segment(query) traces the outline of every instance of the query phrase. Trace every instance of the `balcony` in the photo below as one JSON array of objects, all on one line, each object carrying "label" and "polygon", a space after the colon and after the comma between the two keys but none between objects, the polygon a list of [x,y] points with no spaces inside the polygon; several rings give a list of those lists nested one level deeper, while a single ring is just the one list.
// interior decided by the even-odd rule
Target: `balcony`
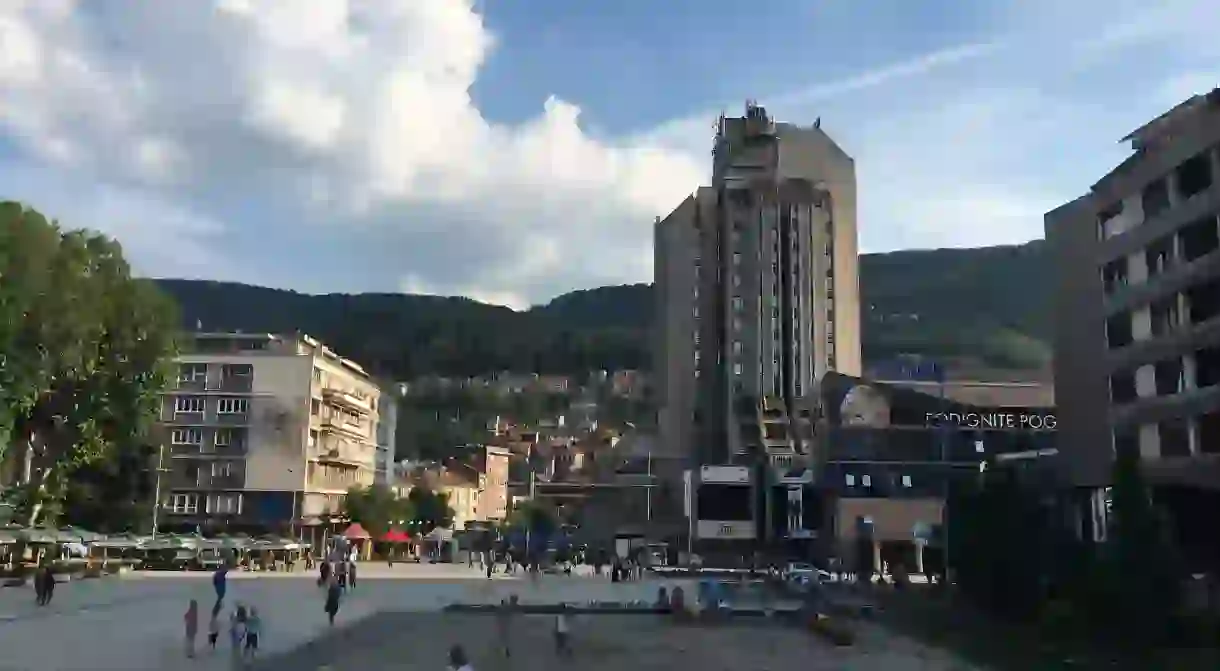
[{"label": "balcony", "polygon": [[372,408],[372,404],[370,400],[359,396],[351,392],[345,390],[334,388],[328,388],[323,390],[323,398],[328,402],[341,407],[363,414],[367,414],[371,412]]},{"label": "balcony", "polygon": [[316,453],[316,459],[321,463],[334,464],[343,466],[358,467],[370,465],[373,460],[363,455],[356,449],[335,447],[330,449],[324,448],[319,448]]},{"label": "balcony", "polygon": [[350,422],[344,419],[336,417],[327,418],[322,421],[321,428],[323,433],[337,434],[354,439],[359,441],[366,442],[370,440],[370,436],[364,431],[364,427]]}]

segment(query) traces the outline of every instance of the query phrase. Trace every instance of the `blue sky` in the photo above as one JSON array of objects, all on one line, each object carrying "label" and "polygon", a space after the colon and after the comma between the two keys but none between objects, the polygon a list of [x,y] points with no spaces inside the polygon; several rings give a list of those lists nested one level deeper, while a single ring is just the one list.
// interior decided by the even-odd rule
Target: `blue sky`
[{"label": "blue sky", "polygon": [[909,1],[537,0],[191,0],[157,4],[132,0],[5,0],[0,12],[0,197],[23,200],[75,227],[94,227],[119,238],[141,273],[237,280],[315,292],[371,290],[458,294],[521,307],[576,288],[651,279],[651,223],[706,179],[711,123],[718,112],[739,113],[745,98],[757,98],[780,120],[809,124],[815,118],[857,161],[862,250],[1018,243],[1041,235],[1042,213],[1077,195],[1125,155],[1119,137],[1186,97],[1220,85],[1220,6],[1196,1],[1072,0]]}]

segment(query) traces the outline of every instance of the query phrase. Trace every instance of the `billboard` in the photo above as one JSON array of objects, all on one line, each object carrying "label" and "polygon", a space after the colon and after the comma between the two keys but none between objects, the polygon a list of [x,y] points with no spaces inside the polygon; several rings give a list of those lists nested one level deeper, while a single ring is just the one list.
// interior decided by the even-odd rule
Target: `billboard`
[{"label": "billboard", "polygon": [[751,484],[751,473],[749,468],[745,466],[701,466],[699,482],[711,484]]},{"label": "billboard", "polygon": [[696,481],[693,473],[687,478],[688,496],[688,512],[692,521],[692,530],[696,538],[703,540],[750,540],[756,537],[753,499],[754,493],[752,473],[750,467],[733,465],[700,466]]},{"label": "billboard", "polygon": [[755,524],[751,521],[728,521],[702,520],[696,522],[696,536],[701,540],[751,540],[755,538]]}]

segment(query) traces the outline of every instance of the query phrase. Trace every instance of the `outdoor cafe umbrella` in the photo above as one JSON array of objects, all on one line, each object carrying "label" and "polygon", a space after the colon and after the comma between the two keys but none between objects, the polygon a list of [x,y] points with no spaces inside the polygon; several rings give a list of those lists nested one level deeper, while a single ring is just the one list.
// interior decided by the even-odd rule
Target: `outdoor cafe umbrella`
[{"label": "outdoor cafe umbrella", "polygon": [[14,544],[20,541],[20,537],[21,527],[17,525],[0,525],[0,545],[7,544]]},{"label": "outdoor cafe umbrella", "polygon": [[105,539],[105,536],[79,527],[71,526],[59,528],[58,532],[62,538],[70,538],[72,542],[77,542],[85,544],[91,544]]},{"label": "outdoor cafe umbrella", "polygon": [[30,528],[24,528],[18,531],[18,539],[23,542],[30,544],[55,544],[63,542],[79,542],[79,539],[75,537],[63,537],[56,529],[32,527]]},{"label": "outdoor cafe umbrella", "polygon": [[410,536],[405,532],[399,529],[391,529],[382,536],[380,540],[389,543],[407,543],[411,541]]},{"label": "outdoor cafe umbrella", "polygon": [[349,540],[355,541],[364,540],[371,540],[371,535],[358,523],[352,523],[343,533],[343,537]]}]

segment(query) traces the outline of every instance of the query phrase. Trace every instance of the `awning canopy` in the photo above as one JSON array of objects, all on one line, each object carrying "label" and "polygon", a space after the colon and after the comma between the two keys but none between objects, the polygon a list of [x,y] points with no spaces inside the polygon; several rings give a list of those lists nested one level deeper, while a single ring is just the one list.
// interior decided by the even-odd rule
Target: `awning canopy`
[{"label": "awning canopy", "polygon": [[349,540],[367,540],[371,539],[371,535],[358,523],[353,523],[342,533],[343,537]]}]

